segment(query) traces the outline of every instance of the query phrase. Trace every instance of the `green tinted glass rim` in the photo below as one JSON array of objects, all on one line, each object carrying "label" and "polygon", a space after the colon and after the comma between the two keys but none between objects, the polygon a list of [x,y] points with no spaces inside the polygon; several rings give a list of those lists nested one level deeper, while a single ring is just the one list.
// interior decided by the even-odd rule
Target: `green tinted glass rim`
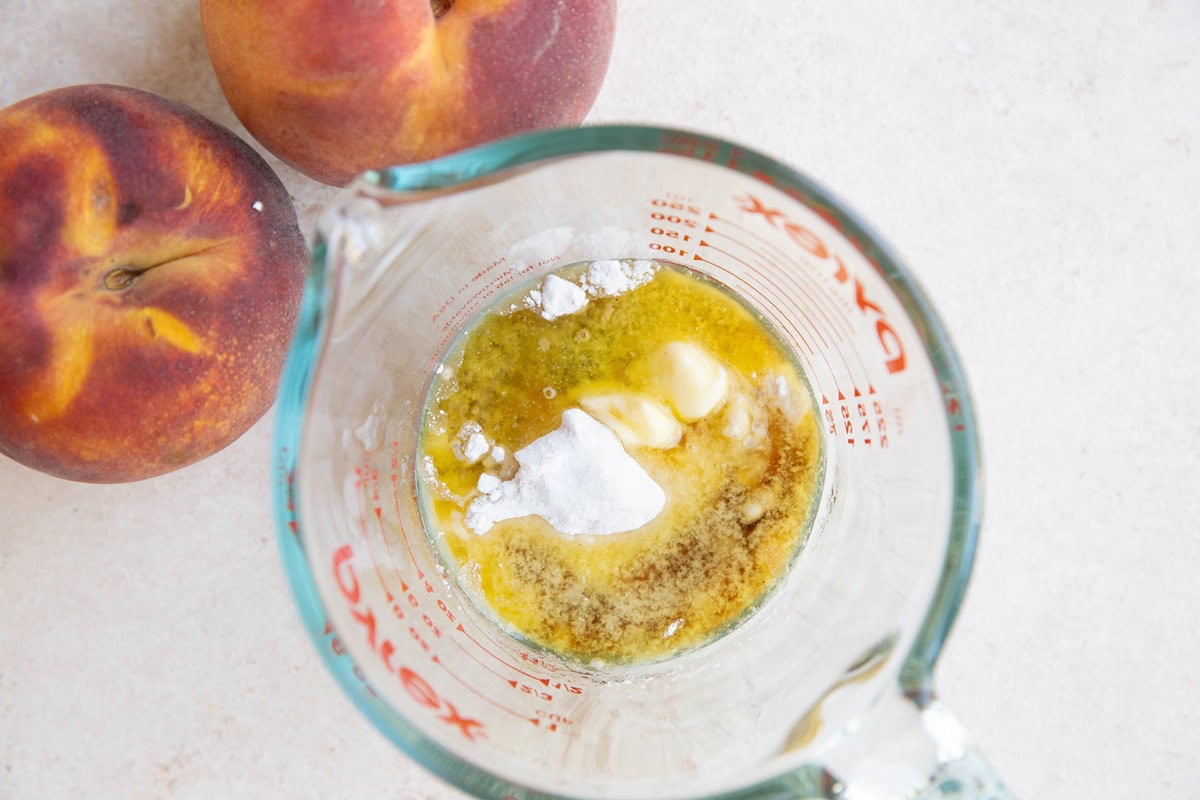
[{"label": "green tinted glass rim", "polygon": [[[606,151],[661,153],[700,160],[740,172],[786,193],[817,212],[851,241],[885,278],[917,328],[947,400],[946,424],[951,448],[954,481],[946,557],[928,612],[900,673],[900,689],[912,695],[930,694],[933,670],[964,596],[977,545],[981,511],[980,457],[974,410],[964,373],[949,336],[917,280],[878,233],[832,193],[807,176],[755,150],[703,134],[678,129],[617,125],[539,131],[499,141],[431,161],[368,172],[359,180],[373,191],[412,196],[464,188],[474,183],[498,181],[511,171],[561,158]],[[568,799],[564,796],[547,794],[512,783],[466,763],[424,735],[393,708],[379,700],[345,650],[339,655],[330,644],[334,636],[303,548],[303,526],[294,509],[301,476],[297,471],[305,414],[333,304],[328,244],[318,231],[296,329],[278,389],[273,447],[277,466],[272,495],[277,537],[285,572],[307,631],[337,682],[359,710],[394,744],[423,766],[460,789],[486,798]],[[804,767],[752,787],[712,798],[786,796],[797,790],[824,797],[827,777],[818,767]]]}]

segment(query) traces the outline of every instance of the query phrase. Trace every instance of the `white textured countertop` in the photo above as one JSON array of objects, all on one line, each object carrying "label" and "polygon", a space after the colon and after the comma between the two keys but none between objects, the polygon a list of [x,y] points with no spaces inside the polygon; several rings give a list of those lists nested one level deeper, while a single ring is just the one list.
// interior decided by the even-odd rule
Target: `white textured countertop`
[{"label": "white textured countertop", "polygon": [[[985,525],[972,586],[939,670],[940,693],[1021,797],[1191,800],[1200,786],[1200,639],[1195,618],[1200,608],[1200,335],[1200,4],[1192,0],[856,3],[623,0],[614,60],[591,121],[637,121],[695,128],[770,152],[829,186],[876,225],[914,268],[956,340],[978,403],[987,479]],[[226,451],[178,473],[133,485],[93,486],[57,481],[0,458],[0,798],[447,798],[460,796],[395,751],[339,692],[300,625],[278,559],[269,509],[270,415]],[[195,0],[0,0],[0,107],[59,85],[120,82],[177,98],[245,136],[220,93],[206,57]],[[271,159],[295,197],[306,232],[331,193]]]}]

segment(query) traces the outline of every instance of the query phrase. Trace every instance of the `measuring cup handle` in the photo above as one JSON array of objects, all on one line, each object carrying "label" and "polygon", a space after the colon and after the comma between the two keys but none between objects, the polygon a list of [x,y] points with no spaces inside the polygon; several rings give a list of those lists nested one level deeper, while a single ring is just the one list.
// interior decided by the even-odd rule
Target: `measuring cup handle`
[{"label": "measuring cup handle", "polygon": [[945,707],[936,701],[921,711],[926,729],[939,745],[947,747],[929,789],[917,796],[918,800],[1018,800],[1017,796],[1007,788],[976,746],[969,734]]},{"label": "measuring cup handle", "polygon": [[895,798],[914,798],[918,800],[1016,800],[978,750],[967,731],[942,704],[931,696],[914,698],[897,691],[881,700],[861,728],[829,753],[825,760],[824,787],[830,792],[821,796],[850,800],[891,800]]}]

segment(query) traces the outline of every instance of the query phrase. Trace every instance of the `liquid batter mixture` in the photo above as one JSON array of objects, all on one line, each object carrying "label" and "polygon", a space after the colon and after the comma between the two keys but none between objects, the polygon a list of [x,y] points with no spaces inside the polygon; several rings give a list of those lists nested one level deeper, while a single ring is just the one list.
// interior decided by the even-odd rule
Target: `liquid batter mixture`
[{"label": "liquid batter mixture", "polygon": [[819,479],[819,434],[806,385],[785,348],[754,312],[712,281],[686,268],[662,262],[607,261],[565,267],[495,306],[470,326],[439,369],[425,408],[419,452],[419,487],[426,526],[452,572],[485,611],[522,637],[573,659],[607,663],[653,660],[699,645],[722,633],[757,605],[803,545]]}]

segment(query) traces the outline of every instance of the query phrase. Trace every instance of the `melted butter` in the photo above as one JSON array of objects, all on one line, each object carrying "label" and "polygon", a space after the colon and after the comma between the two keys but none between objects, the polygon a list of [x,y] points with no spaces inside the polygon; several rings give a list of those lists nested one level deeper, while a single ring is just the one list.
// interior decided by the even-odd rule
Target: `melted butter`
[{"label": "melted butter", "polygon": [[[531,641],[575,659],[626,662],[662,658],[718,636],[754,608],[783,573],[804,540],[819,476],[819,435],[802,378],[783,346],[753,313],[725,291],[690,270],[662,263],[652,280],[617,297],[593,298],[577,313],[549,320],[530,310],[501,308],[483,315],[459,342],[430,392],[420,444],[421,458],[430,458],[442,487],[421,486],[427,526],[442,541],[448,564],[484,609]],[[612,392],[656,392],[653,354],[672,341],[695,343],[719,359],[732,376],[732,390],[749,398],[761,435],[751,438],[728,436],[732,400],[697,421],[685,422],[679,443],[670,448],[628,447],[628,451],[666,492],[666,506],[655,519],[632,532],[601,536],[564,536],[536,515],[500,522],[482,536],[463,526],[462,513],[484,471],[513,470],[492,461],[470,464],[454,455],[454,433],[472,421],[510,454],[556,428],[565,409],[578,408],[582,399]],[[558,271],[567,280],[577,280],[584,265]],[[795,406],[772,401],[782,385]]]}]

